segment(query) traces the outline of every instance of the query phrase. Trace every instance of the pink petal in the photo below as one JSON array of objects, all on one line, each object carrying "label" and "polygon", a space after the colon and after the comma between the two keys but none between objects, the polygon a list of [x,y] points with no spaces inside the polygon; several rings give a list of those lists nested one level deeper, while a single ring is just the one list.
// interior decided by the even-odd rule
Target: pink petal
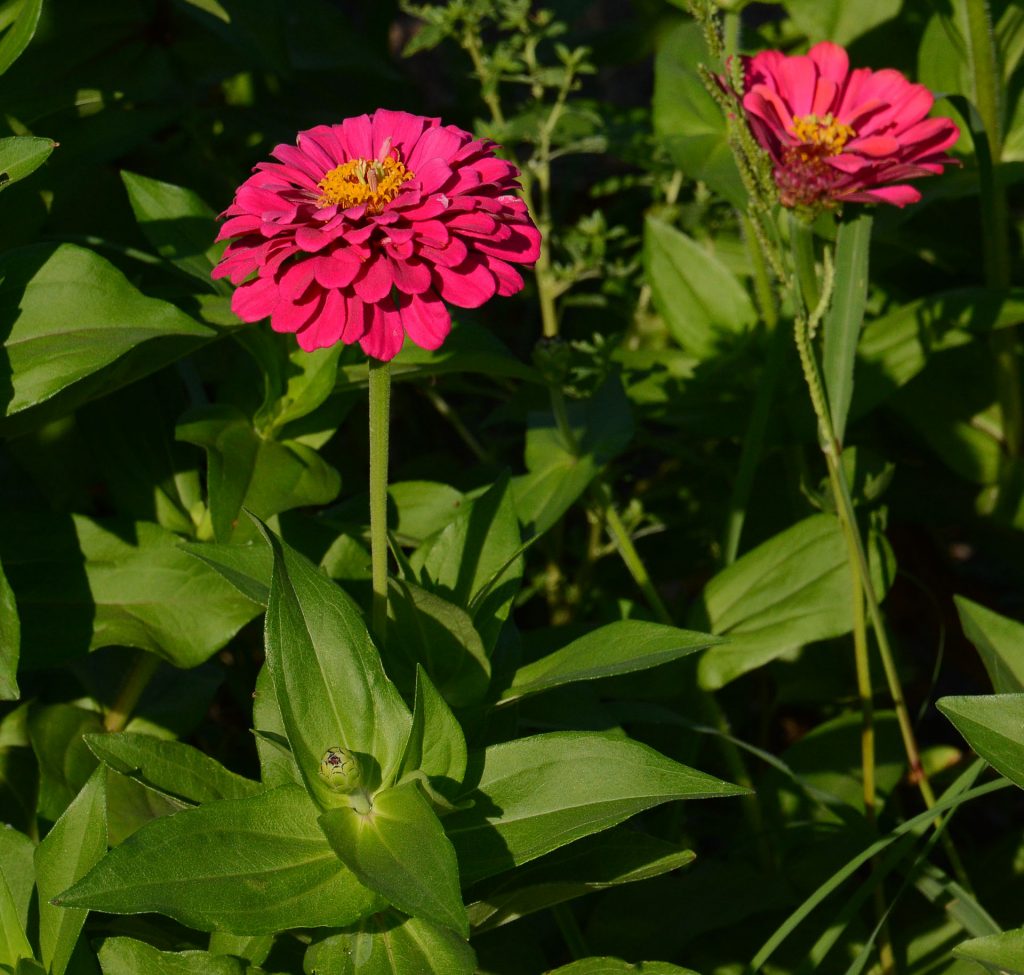
[{"label": "pink petal", "polygon": [[404,331],[401,312],[391,302],[387,308],[380,304],[366,306],[371,319],[366,333],[360,340],[361,347],[366,354],[383,361],[390,361],[400,350],[404,340]]},{"label": "pink petal", "polygon": [[[286,269],[278,278],[278,284],[282,298],[291,301],[296,301],[304,294],[314,277],[314,259],[300,258]],[[289,332],[295,329],[288,329]]]},{"label": "pink petal", "polygon": [[302,302],[293,302],[282,299],[276,305],[271,316],[271,326],[274,331],[286,333],[295,332],[302,328],[319,310],[323,306],[325,297],[323,292],[318,291]]},{"label": "pink petal", "polygon": [[372,142],[372,127],[369,115],[363,115],[346,119],[341,123],[343,137],[347,147],[349,159],[358,158],[374,159],[375,153]]},{"label": "pink petal", "polygon": [[394,283],[400,292],[411,295],[423,293],[430,288],[432,278],[430,268],[421,261],[410,260],[408,261],[390,261],[390,267]]},{"label": "pink petal", "polygon": [[363,264],[350,248],[333,251],[330,255],[310,259],[316,279],[320,285],[326,288],[340,288],[347,287],[352,281]]},{"label": "pink petal", "polygon": [[891,185],[858,192],[845,197],[848,201],[870,203],[881,202],[888,203],[902,208],[906,205],[918,202],[921,198],[921,194],[915,189],[908,185]]},{"label": "pink petal", "polygon": [[242,285],[236,289],[232,297],[231,306],[234,313],[245,322],[252,322],[258,321],[271,314],[279,300],[278,290],[273,280],[266,278],[258,278],[253,281]]},{"label": "pink petal", "polygon": [[400,295],[399,302],[402,322],[406,333],[415,344],[424,349],[433,350],[440,347],[449,333],[451,325],[449,312],[443,301],[432,290],[420,295]]},{"label": "pink petal", "polygon": [[821,77],[833,81],[837,86],[841,86],[846,79],[849,72],[849,59],[845,49],[829,41],[823,41],[813,46],[807,54],[818,67]]},{"label": "pink petal", "polygon": [[320,309],[297,334],[298,345],[306,351],[332,346],[340,340],[346,325],[346,301],[339,291],[329,291]]},{"label": "pink petal", "polygon": [[472,256],[457,269],[435,266],[434,271],[434,284],[443,299],[457,306],[470,308],[478,307],[495,295],[498,284],[482,258]]},{"label": "pink petal", "polygon": [[362,273],[354,279],[353,285],[355,292],[362,301],[370,304],[381,301],[388,295],[394,282],[390,265],[387,259],[383,257],[378,257],[363,265]]}]

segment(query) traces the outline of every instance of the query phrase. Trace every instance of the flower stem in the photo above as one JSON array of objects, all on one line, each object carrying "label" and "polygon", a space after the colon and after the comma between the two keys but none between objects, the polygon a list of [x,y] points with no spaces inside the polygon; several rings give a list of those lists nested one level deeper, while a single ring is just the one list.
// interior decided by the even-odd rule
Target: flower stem
[{"label": "flower stem", "polygon": [[120,690],[114,703],[104,716],[103,727],[106,732],[116,733],[124,730],[142,694],[159,667],[160,659],[155,654],[145,651],[140,651]]},{"label": "flower stem", "polygon": [[372,620],[374,635],[382,646],[385,639],[388,610],[388,562],[387,505],[390,393],[391,380],[390,363],[369,358],[369,476],[372,588]]}]

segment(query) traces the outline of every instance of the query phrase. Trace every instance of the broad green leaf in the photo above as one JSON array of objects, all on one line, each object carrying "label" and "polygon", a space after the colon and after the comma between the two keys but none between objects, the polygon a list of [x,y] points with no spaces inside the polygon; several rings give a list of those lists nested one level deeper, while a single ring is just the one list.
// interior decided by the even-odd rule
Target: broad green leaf
[{"label": "broad green leaf", "polygon": [[[264,403],[254,417],[254,423],[259,431],[282,431],[286,426],[309,416],[322,406],[335,390],[340,355],[344,346],[339,343],[331,347],[310,352],[292,347],[290,337],[273,336],[289,340],[288,353],[281,364],[283,368],[265,370],[265,381],[267,385]],[[266,359],[259,355],[259,360],[263,365]],[[279,375],[271,377],[275,370]],[[351,397],[359,395],[352,392]]]},{"label": "broad green leaf", "polygon": [[786,0],[786,9],[798,28],[813,41],[829,40],[841,45],[846,45],[856,38],[898,15],[904,0],[859,0],[854,6],[843,0]]},{"label": "broad green leaf", "polygon": [[667,801],[741,795],[745,790],[674,762],[643,744],[627,739],[613,739],[600,734],[567,732],[539,735],[496,745],[470,755],[463,800],[473,800],[475,806],[445,818],[445,827],[458,852],[463,884],[468,884],[532,860],[573,841],[608,828],[644,810]]},{"label": "broad green leaf", "polygon": [[186,413],[177,429],[178,439],[204,447],[208,460],[207,484],[214,536],[218,542],[241,542],[255,535],[253,523],[242,515],[243,507],[262,519],[296,507],[330,503],[340,491],[340,476],[314,449],[292,442],[279,442],[261,437],[240,410],[228,405],[212,405]]},{"label": "broad green leaf", "polygon": [[29,175],[45,162],[56,145],[51,139],[31,136],[18,136],[14,137],[0,138],[0,189],[4,189],[11,184]]},{"label": "broad green leaf", "polygon": [[12,899],[18,924],[23,931],[28,928],[29,907],[35,885],[35,871],[33,859],[36,846],[26,835],[12,828],[0,828],[0,877],[6,884]]},{"label": "broad green leaf", "polygon": [[332,746],[342,746],[359,755],[369,787],[393,782],[407,741],[411,717],[398,691],[386,675],[357,607],[340,588],[299,554],[267,531],[265,536],[274,554],[274,571],[266,620],[267,662],[289,742],[308,791],[322,808],[334,807],[342,800],[320,777],[318,770],[323,754]]},{"label": "broad green leaf", "polygon": [[1024,789],[1024,693],[981,696],[944,697],[936,705],[955,726],[976,753],[1018,786]]},{"label": "broad green leaf", "polygon": [[397,513],[397,523],[393,524],[396,535],[417,543],[441,531],[455,518],[464,500],[464,494],[447,484],[428,481],[404,481],[390,484],[388,488],[389,501]]},{"label": "broad green leaf", "polygon": [[[10,374],[10,390],[3,405],[7,418],[52,399],[65,412],[84,401],[111,391],[150,373],[215,337],[215,332],[190,318],[171,304],[144,296],[112,265],[94,252],[69,244],[44,244],[9,252],[0,257],[0,315],[14,323],[4,339],[0,368]],[[5,423],[4,431],[18,428]]]},{"label": "broad green leaf", "polygon": [[644,962],[633,964],[611,957],[594,957],[579,960],[550,971],[546,975],[696,975],[693,971],[665,962]]},{"label": "broad green leaf", "polygon": [[96,770],[81,791],[44,839],[35,853],[35,864],[39,894],[39,941],[42,961],[52,975],[63,975],[71,956],[86,918],[87,911],[68,906],[56,906],[53,902],[55,897],[86,874],[103,856],[107,848],[105,772],[102,767]]},{"label": "broad green leaf", "polygon": [[106,779],[108,844],[112,847],[118,846],[134,833],[152,820],[188,809],[190,804],[149,788],[134,779],[112,770],[108,765]]},{"label": "broad green leaf", "polygon": [[696,23],[686,21],[660,33],[654,69],[653,124],[656,135],[662,141],[675,164],[689,177],[702,180],[742,211],[746,209],[746,193],[727,138],[726,123],[722,110],[705,88],[697,69],[708,57],[702,31]]},{"label": "broad green leaf", "polygon": [[121,175],[136,219],[143,234],[159,255],[199,280],[208,288],[214,287],[210,274],[224,247],[223,243],[213,244],[217,229],[215,212],[209,207],[191,190],[122,170]]},{"label": "broad green leaf", "polygon": [[264,606],[268,603],[273,563],[272,553],[259,541],[254,540],[238,544],[200,543],[184,543],[181,547],[184,551],[200,559],[220,574],[245,597],[258,605]]},{"label": "broad green leaf", "polygon": [[1024,929],[973,939],[962,943],[952,950],[954,955],[977,963],[993,975],[1024,975]]},{"label": "broad green leaf", "polygon": [[406,918],[391,910],[364,920],[356,929],[329,937],[310,946],[305,957],[304,970],[321,975],[463,975],[472,975],[476,970],[476,959],[473,949],[450,929],[437,926],[419,918]]},{"label": "broad green leaf", "polygon": [[702,604],[689,622],[727,639],[705,652],[699,663],[699,682],[707,689],[718,689],[736,678],[806,644],[839,636],[852,630],[853,613],[848,552],[837,517],[829,514],[813,515],[763,543],[717,574],[705,587]]},{"label": "broad green leaf", "polygon": [[4,73],[24,51],[34,36],[42,8],[42,0],[22,0],[17,14],[12,26],[0,38],[0,76]]},{"label": "broad green leaf", "polygon": [[212,955],[230,955],[250,961],[254,966],[262,965],[273,947],[275,939],[273,935],[249,936],[241,936],[228,934],[224,932],[214,932],[210,934],[209,945],[209,950]]},{"label": "broad green leaf", "polygon": [[218,955],[203,951],[192,950],[179,952],[162,951],[144,942],[125,937],[104,938],[99,949],[99,961],[104,975],[245,975],[247,968],[241,960],[223,955]]},{"label": "broad green leaf", "polygon": [[448,702],[457,707],[478,703],[485,697],[490,681],[491,668],[483,643],[468,612],[455,604],[412,583],[393,578],[389,580],[388,663],[395,663],[394,677],[403,688],[411,685],[417,665],[422,666]]},{"label": "broad green leaf", "polygon": [[0,720],[0,805],[10,826],[24,833],[30,833],[37,828],[37,813],[39,782],[39,766],[31,746],[28,730],[29,702],[16,707]]},{"label": "broad green leaf", "polygon": [[32,948],[28,940],[24,924],[18,916],[17,908],[10,890],[4,878],[0,876],[0,964],[6,972],[18,965],[22,959],[33,959]]},{"label": "broad green leaf", "polygon": [[260,790],[259,784],[229,771],[213,758],[182,742],[164,740],[141,734],[86,734],[85,740],[93,754],[113,770],[127,776],[162,794],[191,803],[201,803],[223,799],[245,798]]},{"label": "broad green leaf", "polygon": [[302,784],[302,778],[286,737],[286,730],[268,667],[264,664],[258,675],[253,696],[253,724],[260,764],[262,783],[269,788],[290,784]]},{"label": "broad green leaf", "polygon": [[869,256],[873,218],[871,211],[865,208],[855,216],[840,223],[837,233],[835,260],[836,271],[831,305],[823,326],[824,353],[823,358],[823,375],[834,432],[841,443],[844,439],[847,417],[852,399],[857,348],[862,327],[867,296]]},{"label": "broad green leaf", "polygon": [[373,794],[370,811],[364,814],[347,805],[331,809],[321,815],[319,822],[333,849],[364,885],[378,892],[396,907],[408,914],[451,929],[468,939],[469,926],[460,891],[458,866],[453,848],[434,812],[415,782],[408,782]]},{"label": "broad green leaf", "polygon": [[84,733],[101,731],[102,725],[100,713],[68,704],[56,704],[33,708],[29,714],[28,731],[38,764],[40,779],[38,808],[41,816],[55,821],[78,794],[93,773],[97,763],[83,740]]},{"label": "broad green leaf", "polygon": [[566,684],[622,674],[657,666],[722,642],[714,637],[660,624],[637,620],[625,620],[612,623],[591,632],[562,648],[519,669],[501,697],[501,702],[508,702]]},{"label": "broad green leaf", "polygon": [[730,346],[737,336],[753,327],[758,317],[747,291],[726,266],[708,249],[655,216],[645,220],[644,241],[644,262],[654,304],[676,342],[685,350],[703,359],[713,356],[723,347]]},{"label": "broad green leaf", "polygon": [[[503,377],[540,383],[536,370],[518,360],[488,327],[465,322],[453,322],[451,332],[440,349],[432,351],[422,349],[411,342],[406,342],[402,350],[391,363],[392,376],[395,381],[455,373],[478,373],[488,377]],[[368,384],[366,363],[361,359],[358,363],[343,365],[339,371],[339,389],[364,387]]]},{"label": "broad green leaf", "polygon": [[[456,518],[442,531],[419,547],[410,558],[410,564],[439,594],[470,611],[474,624],[488,650],[493,648],[502,625],[510,612],[512,601],[519,589],[523,570],[522,541],[508,480],[503,476],[485,493],[462,505]],[[473,602],[486,592],[477,605]]]},{"label": "broad green leaf", "polygon": [[987,670],[995,692],[1000,695],[1024,691],[1024,624],[1000,615],[961,596],[955,596],[954,600],[965,635],[977,649]]},{"label": "broad green leaf", "polygon": [[10,586],[4,573],[2,564],[0,564],[0,700],[18,700],[20,693],[17,682],[17,669],[20,652],[20,622],[14,593]]},{"label": "broad green leaf", "polygon": [[246,799],[215,802],[152,821],[107,855],[94,869],[58,899],[62,905],[89,908],[115,914],[162,913],[198,930],[222,930],[238,934],[268,934],[295,927],[344,926],[376,910],[380,900],[363,886],[339,862],[316,822],[316,810],[301,787],[287,785]]},{"label": "broad green leaf", "polygon": [[577,842],[515,871],[510,878],[494,887],[467,908],[474,933],[481,933],[514,921],[522,917],[598,890],[649,879],[689,865],[696,857],[693,852],[627,827],[621,827]]},{"label": "broad green leaf", "polygon": [[856,369],[857,383],[851,409],[852,416],[861,415],[880,403],[897,389],[905,385],[925,368],[930,357],[940,352],[966,345],[993,329],[1010,327],[1024,320],[1024,289],[1017,288],[1002,292],[982,287],[945,292],[902,305],[889,313],[866,324],[860,339]]},{"label": "broad green leaf", "polygon": [[633,436],[634,428],[630,405],[618,376],[612,375],[588,400],[568,402],[566,411],[568,422],[576,441],[574,450],[566,443],[551,412],[529,414],[524,461],[528,472],[512,481],[517,513],[529,536],[541,535],[553,526],[584,492],[603,467],[626,448]]},{"label": "broad green leaf", "polygon": [[447,784],[456,788],[461,785],[466,771],[467,753],[465,738],[461,727],[442,696],[421,669],[417,674],[414,711],[414,727],[419,717],[422,728],[420,744],[414,750],[419,752],[416,768],[420,769],[432,780],[439,780],[442,788]]},{"label": "broad green leaf", "polygon": [[33,650],[22,657],[22,667],[46,667],[106,646],[130,646],[154,652],[177,667],[193,667],[205,661],[260,611],[258,607],[210,568],[181,550],[178,537],[155,524],[95,520],[78,515],[69,518],[11,512],[0,518],[0,554],[19,605],[24,646]]}]

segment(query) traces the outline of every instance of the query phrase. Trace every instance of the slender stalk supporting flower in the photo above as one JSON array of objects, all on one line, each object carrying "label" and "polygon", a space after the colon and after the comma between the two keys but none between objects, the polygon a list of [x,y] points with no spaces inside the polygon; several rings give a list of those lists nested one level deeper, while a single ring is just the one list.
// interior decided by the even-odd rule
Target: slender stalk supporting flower
[{"label": "slender stalk supporting flower", "polygon": [[369,450],[370,468],[369,475],[372,587],[372,622],[375,636],[382,644],[385,638],[388,609],[388,565],[387,500],[389,441],[390,389],[391,383],[390,364],[370,358],[369,363]]},{"label": "slender stalk supporting flower", "polygon": [[120,690],[114,703],[104,716],[103,726],[105,731],[112,733],[123,731],[140,699],[159,666],[161,659],[154,654],[146,651],[140,651]]}]

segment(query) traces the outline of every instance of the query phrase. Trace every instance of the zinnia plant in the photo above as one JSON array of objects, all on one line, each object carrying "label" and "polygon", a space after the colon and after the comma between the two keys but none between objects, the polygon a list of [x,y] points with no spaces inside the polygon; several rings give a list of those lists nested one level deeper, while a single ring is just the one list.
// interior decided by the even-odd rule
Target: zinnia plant
[{"label": "zinnia plant", "polygon": [[476,308],[495,295],[514,295],[524,284],[513,264],[532,264],[538,256],[540,236],[518,194],[517,168],[494,155],[494,145],[454,126],[442,126],[439,119],[380,109],[373,113],[299,132],[295,145],[280,144],[271,152],[276,161],[261,162],[239,188],[217,239],[232,240],[212,276],[229,278],[238,287],[231,302],[234,312],[249,323],[269,317],[275,331],[296,333],[301,348],[308,350],[357,341],[368,355],[387,362],[401,350],[405,335],[422,348],[438,349],[451,329],[447,304]]},{"label": "zinnia plant", "polygon": [[920,193],[905,181],[942,172],[943,167],[955,161],[945,153],[957,140],[960,131],[950,119],[928,117],[935,98],[925,86],[909,82],[898,70],[850,69],[847,51],[833,43],[823,42],[811,48],[807,55],[787,56],[777,50],[764,51],[744,61],[743,108],[753,136],[770,157],[780,201],[786,207],[818,208],[835,206],[846,202],[887,203],[902,207],[920,200]]}]

